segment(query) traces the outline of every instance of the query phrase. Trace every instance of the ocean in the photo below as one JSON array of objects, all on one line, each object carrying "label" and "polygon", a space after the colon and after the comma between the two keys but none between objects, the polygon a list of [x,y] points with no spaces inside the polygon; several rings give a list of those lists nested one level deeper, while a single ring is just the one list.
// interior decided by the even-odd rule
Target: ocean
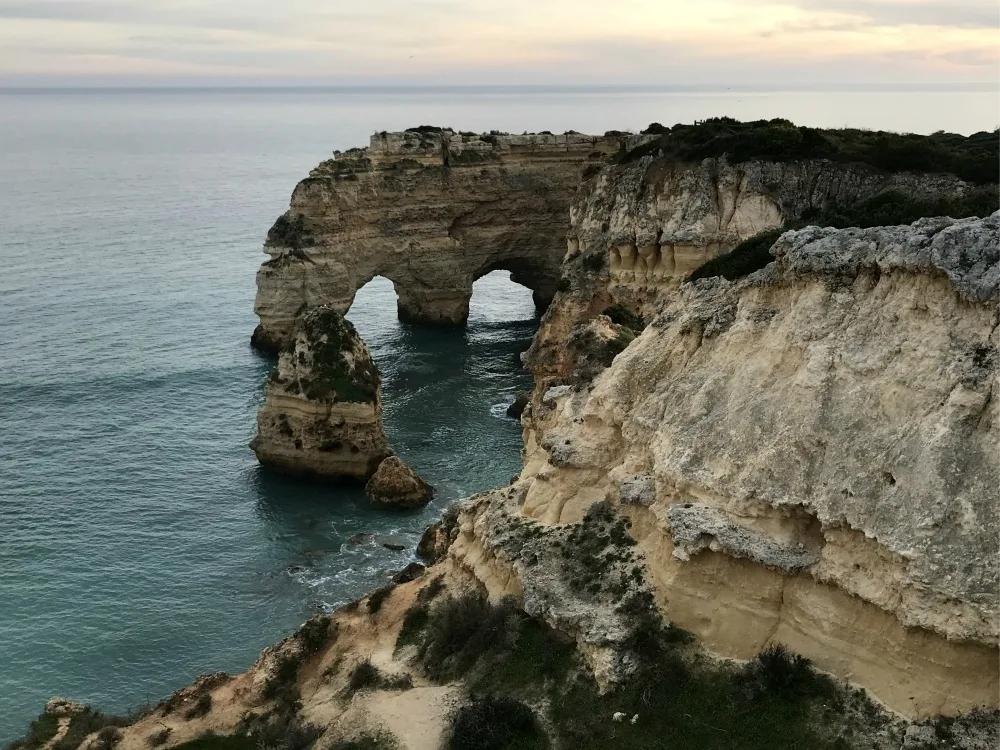
[{"label": "ocean", "polygon": [[[53,694],[89,702],[105,712],[125,712],[158,700],[205,671],[243,671],[260,652],[318,611],[355,598],[410,561],[421,532],[450,502],[508,481],[520,468],[520,426],[503,415],[515,392],[531,384],[518,359],[538,325],[529,292],[498,271],[476,283],[468,328],[448,331],[400,324],[391,283],[377,278],[361,291],[349,315],[371,348],[384,377],[385,426],[394,448],[437,489],[437,498],[423,511],[400,515],[370,510],[359,488],[321,486],[263,472],[248,447],[270,360],[252,351],[254,279],[264,236],[300,178],[333,150],[366,144],[370,133],[429,123],[470,130],[605,132],[726,115],[747,119],[782,116],[801,124],[970,133],[996,127],[996,96],[992,91],[742,91],[553,89],[302,90],[0,90],[0,655],[0,744],[20,735]],[[388,537],[406,545],[401,553],[380,546]],[[348,540],[359,531],[375,537],[359,545]]]}]

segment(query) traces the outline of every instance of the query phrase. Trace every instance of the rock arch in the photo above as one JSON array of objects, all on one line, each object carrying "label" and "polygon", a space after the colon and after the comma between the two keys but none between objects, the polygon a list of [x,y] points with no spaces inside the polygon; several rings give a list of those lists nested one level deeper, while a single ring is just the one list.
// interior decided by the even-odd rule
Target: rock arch
[{"label": "rock arch", "polygon": [[268,234],[265,251],[271,258],[258,271],[255,310],[261,320],[252,342],[264,350],[276,350],[291,341],[298,321],[307,310],[325,304],[346,314],[357,291],[377,275],[391,279],[396,290],[400,318],[429,325],[462,325],[467,320],[473,282],[493,270],[509,270],[514,281],[532,290],[536,306],[545,307],[555,295],[566,245],[569,204],[589,163],[602,162],[621,146],[618,138],[577,134],[508,136],[464,134],[426,128],[401,133],[375,134],[369,147],[336,154],[318,166],[294,190],[289,211],[278,219]]}]

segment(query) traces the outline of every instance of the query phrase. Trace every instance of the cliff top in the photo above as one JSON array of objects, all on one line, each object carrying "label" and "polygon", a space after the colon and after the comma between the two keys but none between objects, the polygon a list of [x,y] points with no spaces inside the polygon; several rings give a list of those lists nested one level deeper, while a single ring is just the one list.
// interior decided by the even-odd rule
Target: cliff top
[{"label": "cliff top", "polygon": [[968,136],[940,131],[929,135],[855,129],[823,129],[797,126],[789,120],[778,119],[743,122],[727,116],[667,128],[655,122],[642,132],[646,138],[616,156],[616,163],[627,164],[646,156],[662,156],[681,161],[697,162],[707,158],[726,156],[731,163],[753,160],[778,161],[795,161],[813,159],[861,163],[890,172],[947,173],[976,184],[996,184],[1000,179],[1000,131],[982,131]]}]

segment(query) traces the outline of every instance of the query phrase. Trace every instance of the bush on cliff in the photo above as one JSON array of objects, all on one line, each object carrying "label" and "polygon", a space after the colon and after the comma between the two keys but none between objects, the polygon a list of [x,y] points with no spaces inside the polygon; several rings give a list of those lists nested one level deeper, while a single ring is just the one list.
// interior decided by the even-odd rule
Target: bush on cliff
[{"label": "bush on cliff", "polygon": [[995,185],[971,190],[961,196],[928,199],[913,197],[899,191],[888,191],[856,204],[845,206],[834,206],[808,212],[798,219],[781,228],[766,231],[744,240],[731,251],[706,262],[690,274],[689,281],[721,275],[731,281],[763,268],[774,259],[769,249],[784,231],[812,225],[840,228],[854,227],[863,228],[910,224],[924,217],[946,216],[956,219],[987,216],[1000,208],[1000,193]]},{"label": "bush on cliff", "polygon": [[616,303],[603,310],[602,314],[610,318],[613,323],[626,327],[637,334],[644,330],[646,324],[642,316],[634,313],[619,303]]},{"label": "bush on cliff", "polygon": [[309,232],[305,216],[300,213],[291,219],[287,214],[282,214],[275,222],[269,231],[267,237],[267,244],[275,246],[284,246],[296,250],[312,246],[316,243]]},{"label": "bush on cliff", "polygon": [[446,750],[544,750],[550,746],[531,709],[520,701],[507,697],[487,697],[475,698],[455,711],[451,717]]},{"label": "bush on cliff", "polygon": [[655,139],[616,156],[617,164],[629,163],[645,156],[662,154],[668,158],[684,161],[696,161],[726,155],[731,164],[756,159],[771,161],[789,161],[820,158],[834,161],[860,163],[890,172],[912,171],[950,173],[968,181],[981,184],[995,184],[1000,178],[998,133],[980,132],[968,137],[941,132],[929,136],[854,129],[820,129],[796,126],[788,120],[778,119],[743,122],[727,117],[705,119],[692,125],[680,124],[668,129],[655,123],[643,133],[658,135]]},{"label": "bush on cliff", "polygon": [[336,311],[326,307],[313,310],[304,318],[303,327],[312,352],[312,376],[305,385],[306,396],[314,400],[330,399],[335,401],[373,403],[377,398],[380,376],[376,366],[370,357],[357,357],[349,364],[344,354],[351,351],[359,338],[352,324]]}]

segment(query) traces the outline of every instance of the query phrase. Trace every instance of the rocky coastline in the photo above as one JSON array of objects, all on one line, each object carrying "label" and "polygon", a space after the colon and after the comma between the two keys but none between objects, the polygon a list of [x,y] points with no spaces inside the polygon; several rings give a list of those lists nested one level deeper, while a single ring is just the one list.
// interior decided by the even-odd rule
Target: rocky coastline
[{"label": "rocky coastline", "polygon": [[[432,490],[391,453],[382,425],[380,376],[363,342],[344,317],[359,287],[378,274],[395,282],[401,318],[431,325],[462,325],[475,278],[500,268],[531,289],[544,316],[524,360],[535,386],[515,410],[523,428],[523,471],[508,485],[460,501],[426,532],[418,550],[424,560],[356,602],[310,620],[239,675],[207,674],[140,715],[120,720],[67,701],[52,701],[20,748],[322,749],[781,747],[980,750],[1000,744],[1000,565],[995,550],[1000,527],[1000,405],[1000,211],[974,136],[947,168],[910,170],[862,154],[882,137],[722,120],[706,123],[717,153],[702,153],[697,126],[651,127],[644,134],[474,134],[429,127],[374,135],[368,148],[335,153],[295,189],[290,208],[269,233],[258,281],[256,347],[279,354],[252,445],[260,461],[282,472],[366,481],[374,503],[402,508],[428,501]],[[795,144],[796,158],[752,151],[754,139]]]}]

